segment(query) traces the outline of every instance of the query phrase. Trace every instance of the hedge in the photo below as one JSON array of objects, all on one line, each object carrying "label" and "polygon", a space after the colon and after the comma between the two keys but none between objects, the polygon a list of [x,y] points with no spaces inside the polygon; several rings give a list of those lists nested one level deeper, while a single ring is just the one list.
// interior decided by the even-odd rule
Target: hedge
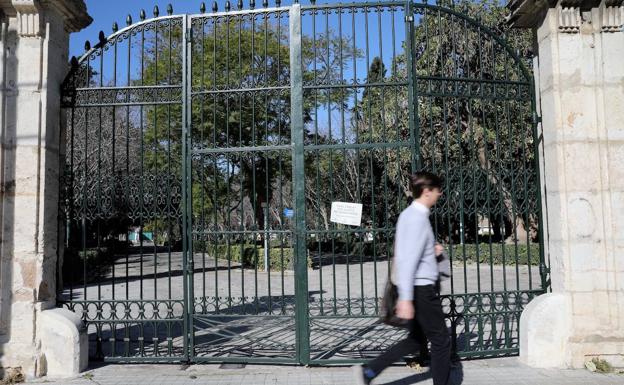
[{"label": "hedge", "polygon": [[[490,264],[503,264],[511,265],[516,263],[526,265],[529,261],[531,265],[539,265],[540,257],[539,250],[539,244],[521,245],[507,244],[503,245],[499,244],[491,244],[483,243],[478,245],[478,258],[477,255],[477,244],[454,245],[449,247],[448,254],[452,254],[454,261],[464,261],[476,263],[476,262]],[[529,251],[530,253],[530,262],[529,259]]]},{"label": "hedge", "polygon": [[[208,245],[204,248],[202,244],[194,244],[195,252],[205,252],[210,256],[217,259],[228,260],[240,263],[245,267],[252,268],[256,267],[260,270],[264,270],[264,248],[250,244],[230,244],[228,248],[228,244]],[[269,265],[271,270],[277,271],[294,269],[294,250],[290,247],[275,247],[269,249]],[[308,267],[312,266],[310,260],[308,260]]]}]

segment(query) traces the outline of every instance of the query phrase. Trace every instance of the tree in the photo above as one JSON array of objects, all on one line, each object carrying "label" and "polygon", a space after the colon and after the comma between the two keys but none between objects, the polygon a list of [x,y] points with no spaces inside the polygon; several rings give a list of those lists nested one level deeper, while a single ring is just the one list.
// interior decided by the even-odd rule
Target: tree
[{"label": "tree", "polygon": [[[263,204],[271,204],[275,188],[283,188],[283,180],[291,180],[291,155],[283,151],[262,151],[253,148],[265,146],[277,146],[290,143],[290,66],[288,36],[288,28],[263,16],[252,19],[233,17],[195,30],[191,53],[191,85],[193,94],[191,109],[191,149],[194,153],[192,165],[193,214],[197,223],[204,229],[240,228],[264,229],[264,215]],[[313,39],[304,36],[302,47],[304,81],[337,79],[342,63],[337,61],[335,52],[340,49],[345,60],[360,54],[349,47],[345,38],[337,38],[331,30]],[[168,164],[163,157],[169,152],[164,146],[181,149],[181,126],[165,128],[172,106],[147,109],[146,121],[152,122],[144,131],[147,160],[154,170],[162,170]],[[173,56],[173,67],[181,67],[180,45],[169,42],[182,40],[174,34],[172,38],[165,32],[147,50],[141,84],[166,84],[181,82],[181,76],[171,69]],[[311,121],[310,111],[315,104],[341,104],[347,93],[321,92],[315,99],[306,98],[304,104],[304,124]],[[247,149],[239,152],[227,153],[215,149],[238,148]],[[251,209],[253,216],[246,216]]]},{"label": "tree", "polygon": [[[392,96],[397,100],[389,103],[388,91],[382,87],[368,88],[363,98],[355,107],[354,122],[376,142],[384,142],[389,140],[408,141],[413,134],[418,136],[421,167],[444,175],[449,186],[447,201],[440,204],[451,218],[449,223],[442,215],[439,225],[441,235],[451,236],[457,230],[460,211],[466,214],[461,220],[475,230],[479,216],[489,216],[497,236],[515,239],[535,238],[535,231],[528,235],[526,229],[536,227],[536,208],[529,187],[537,182],[533,179],[534,160],[530,85],[519,85],[530,80],[508,50],[481,27],[450,13],[425,7],[417,8],[413,39],[416,103],[414,107],[417,131],[412,133],[405,112],[409,103],[406,87]],[[479,20],[481,24],[490,26],[494,35],[506,36],[509,28],[502,23],[504,10],[497,2],[485,0],[478,2],[462,1],[454,7],[458,12]],[[401,181],[400,185],[393,185],[392,190],[408,194],[407,181],[403,173],[412,156],[395,151],[382,155],[396,158],[381,168],[391,181]],[[387,79],[391,82],[407,79],[407,55],[411,50],[407,50],[393,62],[393,71]],[[519,48],[520,60],[527,62],[531,40],[528,33],[514,31],[514,45]],[[382,62],[376,57],[370,65],[368,82],[378,82],[386,77]],[[501,222],[505,222],[506,234],[500,234]],[[378,155],[375,163],[384,163]],[[474,230],[472,238],[478,236]]]}]

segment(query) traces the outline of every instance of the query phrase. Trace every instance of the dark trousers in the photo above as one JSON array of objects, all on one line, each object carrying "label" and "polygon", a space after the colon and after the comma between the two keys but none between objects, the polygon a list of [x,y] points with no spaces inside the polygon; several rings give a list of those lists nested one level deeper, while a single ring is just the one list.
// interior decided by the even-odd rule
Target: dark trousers
[{"label": "dark trousers", "polygon": [[438,292],[434,285],[414,286],[414,298],[415,318],[410,327],[410,331],[408,336],[375,359],[369,362],[366,366],[372,370],[377,375],[390,365],[409,354],[419,352],[422,358],[427,352],[427,340],[431,341],[431,372],[434,385],[446,385],[449,377],[450,369],[450,363],[451,345]]}]

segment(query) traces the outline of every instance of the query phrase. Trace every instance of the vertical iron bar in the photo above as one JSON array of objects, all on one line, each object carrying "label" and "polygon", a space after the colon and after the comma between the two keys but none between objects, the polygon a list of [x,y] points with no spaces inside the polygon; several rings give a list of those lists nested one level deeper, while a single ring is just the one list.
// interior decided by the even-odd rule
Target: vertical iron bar
[{"label": "vertical iron bar", "polygon": [[[208,18],[212,23],[212,42],[213,46],[212,59],[212,70],[213,74],[211,87],[206,88],[213,90],[217,88],[217,68],[216,60],[217,56],[216,49],[217,45],[218,19],[214,17]],[[217,140],[217,107],[218,95],[214,94],[212,100],[213,105],[212,112],[213,117],[212,138],[212,144],[213,148],[219,147]],[[218,171],[218,160],[219,156],[216,153],[213,157],[213,176],[215,185],[213,191],[213,202],[217,202],[219,180]],[[220,252],[219,244],[222,240],[220,236],[215,236],[213,240],[214,244],[214,250],[215,264]],[[216,276],[218,273],[218,268],[214,271],[215,277],[214,297],[216,310],[218,307],[218,283]],[[214,230],[218,229],[218,204],[214,203],[213,206]],[[206,275],[202,276],[202,293],[205,297],[206,287]],[[228,202],[230,196],[226,196],[224,202]],[[202,24],[202,36],[204,33],[205,28]],[[202,67],[205,60],[202,53]],[[203,66],[202,68],[202,79],[203,77]],[[242,253],[240,259],[242,262]],[[202,262],[202,267],[204,266],[204,262]],[[226,241],[226,246],[229,244]]]},{"label": "vertical iron bar", "polygon": [[[98,121],[97,143],[98,143],[97,150],[97,197],[96,204],[97,208],[95,221],[97,225],[96,235],[97,241],[97,256],[99,256],[102,251],[101,242],[101,223],[105,216],[103,211],[102,202],[102,139],[102,132],[103,128],[102,111],[103,107],[99,106],[98,109]],[[95,273],[97,278],[97,299],[102,300],[101,293],[101,273],[98,266]],[[104,63],[103,59],[104,53],[103,51],[100,56],[99,86],[103,87],[103,81]],[[103,95],[101,90],[99,93],[99,101],[102,105],[103,100],[102,99]]]},{"label": "vertical iron bar", "polygon": [[296,278],[295,282],[296,298],[296,347],[298,362],[305,365],[309,363],[310,353],[308,299],[307,264],[305,237],[305,206],[304,149],[303,132],[304,128],[303,115],[303,80],[302,55],[301,6],[293,3],[289,12],[290,50],[291,96],[291,137],[293,148],[293,188],[295,203],[295,270]]},{"label": "vertical iron bar", "polygon": [[190,106],[191,90],[192,85],[189,83],[191,72],[191,50],[192,38],[191,19],[186,15],[182,15],[182,86],[183,90],[182,111],[182,176],[183,232],[182,236],[183,246],[183,273],[184,305],[185,309],[184,314],[184,356],[187,360],[193,357],[194,345],[193,347],[194,338],[192,317],[194,309],[193,288],[193,260],[189,228],[191,219],[189,215],[190,209],[192,202],[189,191],[191,186],[190,179],[189,161],[190,155],[190,124],[191,110]]},{"label": "vertical iron bar", "polygon": [[[202,272],[201,280],[202,284],[202,313],[206,314],[206,252],[209,251],[211,236],[207,234],[203,234],[200,239]],[[198,230],[203,231],[208,230],[205,215],[205,206],[206,174],[205,167],[206,163],[205,156],[201,154],[200,169],[201,209],[201,217]],[[205,83],[205,53],[206,37],[204,19],[200,19],[200,42],[201,46],[200,61],[199,67],[201,73],[198,88],[203,91],[207,90]],[[209,95],[200,95],[200,134],[199,132],[201,146],[205,146],[204,132],[206,127],[205,122],[205,99],[209,98]],[[216,187],[217,179],[215,175],[213,183],[215,183],[213,190],[213,207],[216,213],[217,202],[216,204]],[[217,258],[218,255],[215,249],[214,257]],[[213,105],[217,105],[216,104],[213,95]],[[217,168],[215,163],[214,168],[215,174]],[[213,67],[213,75],[216,71]],[[213,124],[214,131],[216,124]],[[216,223],[216,214],[215,216],[215,225]]]},{"label": "vertical iron bar", "polygon": [[[88,168],[88,154],[89,122],[89,109],[85,107],[85,133],[84,144],[85,142],[84,151],[84,169],[82,199],[83,208],[82,211],[82,242],[83,264],[83,299],[87,301],[87,263],[88,261],[86,248],[87,204],[88,180],[90,174]],[[88,87],[92,69],[91,66],[90,56],[87,56],[87,78],[88,76],[86,87]]]},{"label": "vertical iron bar", "polygon": [[407,56],[408,95],[408,111],[409,117],[408,121],[410,150],[413,151],[411,158],[411,174],[420,169],[419,142],[419,132],[416,124],[417,116],[417,108],[418,100],[416,94],[415,70],[414,55],[415,51],[414,42],[414,10],[412,0],[406,0],[405,7],[406,48]]},{"label": "vertical iron bar", "polygon": [[[533,151],[534,151],[534,164],[536,176],[536,184],[538,189],[536,206],[538,215],[538,233],[539,255],[539,269],[541,284],[541,290],[545,292],[550,289],[549,285],[548,277],[550,265],[547,266],[545,260],[544,231],[547,221],[544,220],[542,199],[544,199],[547,205],[547,198],[545,189],[542,189],[542,185],[540,164],[540,153],[539,149],[540,137],[538,133],[538,126],[540,119],[537,114],[535,82],[534,78],[527,73],[526,69],[523,69],[523,75],[530,80],[530,92],[532,119]],[[542,192],[545,196],[542,198]]]},{"label": "vertical iron bar", "polygon": [[[282,155],[282,150],[278,154],[279,175],[279,204],[280,228],[280,253],[281,297],[281,310],[280,314],[285,314],[285,289],[284,284],[285,280],[284,269],[284,222],[285,218],[283,213],[284,207],[283,191],[284,173],[282,168],[283,164]],[[282,12],[277,12],[277,40],[278,44],[277,57],[277,71],[278,75],[277,82],[278,86],[282,84],[282,79],[280,78],[282,66],[281,56],[282,34],[281,26],[282,20]],[[280,103],[278,118],[278,131],[279,145],[285,144],[282,132],[282,104]],[[280,90],[280,100],[282,98]]]},{"label": "vertical iron bar", "polygon": [[[116,107],[112,105],[112,143],[111,166],[111,176],[109,185],[111,188],[111,203],[112,215],[116,215],[116,187],[117,179],[115,175],[116,145]],[[115,300],[115,288],[116,252],[117,245],[115,241],[113,248],[113,256],[111,260],[111,265],[112,281],[111,285],[112,295],[112,299]],[[118,50],[117,46],[118,42],[116,38],[113,44],[113,86],[117,87],[117,62]],[[112,337],[115,337],[114,328],[111,332]],[[114,348],[114,342],[113,344],[113,350]]]},{"label": "vertical iron bar", "polygon": [[[270,235],[268,227],[270,228],[270,207],[271,195],[270,197],[269,156],[270,152],[264,152],[265,162],[265,188],[264,207],[262,207],[263,226],[264,256],[268,256],[264,259],[267,282],[267,290],[269,315],[272,312],[271,277],[270,258],[271,260],[270,245]],[[268,73],[268,52],[269,26],[268,22],[269,14],[263,12],[264,22],[264,87],[269,87],[271,84]],[[265,109],[264,113],[265,135],[262,145],[270,146],[270,139],[268,119],[269,113],[269,91],[265,89]],[[278,52],[280,48],[278,45]]]},{"label": "vertical iron bar", "polygon": [[[143,224],[144,217],[144,182],[145,178],[144,171],[144,124],[143,104],[141,104],[140,109],[139,123],[140,129],[140,195],[139,227],[140,275],[139,281],[140,283],[140,299],[143,300],[143,291],[144,287],[143,274],[143,232],[144,222]],[[141,27],[141,39],[140,70],[141,68],[140,77],[140,85],[145,86],[145,28]],[[142,332],[141,335],[143,337]]]},{"label": "vertical iron bar", "polygon": [[[130,92],[126,92],[126,115],[125,119],[126,127],[126,176],[126,187],[125,198],[129,203],[130,199],[130,108],[129,104],[130,98]],[[131,75],[132,41],[132,34],[129,34],[128,39],[127,62],[126,86],[129,87],[132,83]],[[129,298],[129,251],[126,247],[125,260],[125,297],[127,301]],[[129,238],[129,229],[126,227],[125,232],[127,237]]]},{"label": "vertical iron bar", "polygon": [[[153,175],[154,179],[153,186],[153,209],[154,211],[152,216],[153,224],[152,236],[153,248],[153,256],[154,264],[153,268],[154,282],[154,300],[156,300],[158,296],[157,291],[157,279],[158,275],[157,270],[158,263],[157,240],[157,236],[159,228],[158,211],[159,213],[158,202],[159,171],[158,158],[158,147],[159,143],[158,132],[158,106],[154,104],[153,135],[154,133],[153,144]],[[154,65],[155,69],[154,80],[154,86],[159,85],[158,72],[159,49],[158,34],[158,21],[154,21],[154,28],[155,32],[154,39]]]},{"label": "vertical iron bar", "polygon": [[[166,210],[167,216],[167,228],[168,260],[168,294],[167,299],[172,300],[172,276],[171,272],[172,268],[171,263],[172,244],[171,234],[172,236],[171,213],[171,191],[172,173],[171,144],[172,140],[171,135],[171,125],[172,127],[171,112],[172,108],[170,103],[167,107],[167,172],[166,182],[167,186]],[[169,19],[168,39],[169,37],[168,62],[168,75],[167,84],[172,86],[172,65],[173,43],[173,31],[172,27],[173,21]],[[170,332],[167,336],[171,336]]]}]

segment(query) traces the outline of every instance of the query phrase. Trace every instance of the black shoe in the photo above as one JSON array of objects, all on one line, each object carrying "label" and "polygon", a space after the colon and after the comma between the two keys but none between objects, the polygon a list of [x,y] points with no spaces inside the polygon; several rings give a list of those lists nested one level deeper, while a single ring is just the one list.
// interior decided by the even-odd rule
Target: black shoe
[{"label": "black shoe", "polygon": [[370,385],[371,381],[365,374],[364,370],[364,366],[360,365],[354,365],[356,366],[352,366],[352,371],[357,385]]}]

